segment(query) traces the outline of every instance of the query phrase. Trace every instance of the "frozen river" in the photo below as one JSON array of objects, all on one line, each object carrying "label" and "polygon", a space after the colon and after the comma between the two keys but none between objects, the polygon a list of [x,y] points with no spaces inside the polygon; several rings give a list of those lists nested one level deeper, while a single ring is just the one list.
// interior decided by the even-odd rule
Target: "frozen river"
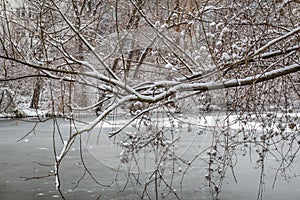
[{"label": "frozen river", "polygon": [[[53,138],[53,122],[50,120],[44,123],[37,125],[36,130],[19,142],[17,141],[32,129],[35,124],[17,120],[0,120],[0,200],[12,199],[16,200],[45,199],[59,199],[60,197],[55,188],[55,177],[52,176],[38,179],[26,180],[26,178],[44,176],[52,173],[54,160],[53,155],[53,146],[52,142]],[[82,151],[85,163],[98,182],[104,185],[112,185],[109,187],[101,186],[93,181],[87,174],[81,181],[75,189],[74,188],[84,173],[84,168],[80,156],[78,145],[71,149],[68,157],[61,166],[61,171],[62,189],[67,200],[68,199],[140,199],[136,195],[136,191],[141,191],[143,187],[134,187],[127,183],[126,173],[119,167],[119,159],[120,149],[116,148],[113,142],[98,134],[93,134],[89,139]],[[239,199],[250,200],[257,199],[257,195],[260,171],[255,168],[255,163],[251,163],[248,157],[240,157],[235,171],[238,183],[235,183],[230,172],[224,181],[222,191],[218,199],[224,200]],[[282,200],[280,199],[298,200],[300,197],[300,178],[292,178],[288,182],[279,177],[274,189],[272,189],[273,177],[275,171],[266,169],[264,199]],[[207,185],[204,180],[205,170],[205,166],[200,163],[192,168],[185,177],[183,184],[183,191],[182,199],[212,199],[209,192]],[[193,144],[188,140],[182,140],[182,156],[188,158],[198,151],[196,147],[205,144],[200,140],[205,139],[205,142],[209,142],[209,138],[200,138],[193,140]],[[58,120],[63,134],[68,133],[68,122],[63,120]],[[297,177],[300,173],[300,164],[296,161],[294,169]],[[116,173],[116,169],[121,169],[121,172]],[[125,190],[121,192],[126,184],[128,185]],[[272,164],[272,160],[270,160],[270,167]],[[145,170],[146,174],[150,172]],[[58,134],[56,139],[59,140]],[[105,132],[105,128],[101,130]]]}]

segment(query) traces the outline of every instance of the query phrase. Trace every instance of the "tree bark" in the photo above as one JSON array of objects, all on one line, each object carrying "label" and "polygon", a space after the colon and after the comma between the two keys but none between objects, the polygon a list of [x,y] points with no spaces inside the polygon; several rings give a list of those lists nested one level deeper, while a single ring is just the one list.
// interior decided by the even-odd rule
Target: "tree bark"
[{"label": "tree bark", "polygon": [[43,83],[42,79],[41,77],[37,77],[34,88],[33,93],[31,100],[30,108],[37,109],[39,108],[39,104],[41,91]]}]

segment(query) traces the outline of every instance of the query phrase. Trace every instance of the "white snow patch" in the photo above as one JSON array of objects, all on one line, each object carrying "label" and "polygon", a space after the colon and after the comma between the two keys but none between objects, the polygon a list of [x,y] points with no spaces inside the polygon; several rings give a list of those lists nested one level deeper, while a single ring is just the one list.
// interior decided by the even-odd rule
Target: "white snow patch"
[{"label": "white snow patch", "polygon": [[209,32],[209,33],[206,34],[207,37],[214,38],[215,36],[215,34],[213,34]]},{"label": "white snow patch", "polygon": [[216,42],[216,46],[218,46],[218,47],[222,45],[222,40],[221,42],[220,40]]},{"label": "white snow patch", "polygon": [[156,21],[154,25],[156,27],[160,27],[161,25],[160,21]]},{"label": "white snow patch", "polygon": [[207,48],[205,46],[201,46],[200,49],[200,53],[204,53],[207,52]]},{"label": "white snow patch", "polygon": [[216,26],[216,23],[215,22],[211,22],[210,25],[210,27],[212,27]]},{"label": "white snow patch", "polygon": [[231,58],[228,53],[224,52],[223,54],[222,52],[222,59],[225,61],[227,61],[231,59]]},{"label": "white snow patch", "polygon": [[166,23],[162,25],[161,28],[162,29],[166,29],[168,26]]},{"label": "white snow patch", "polygon": [[47,113],[47,111],[43,110],[26,108],[24,108],[19,111],[24,114],[26,116],[32,117],[37,116],[45,116]]},{"label": "white snow patch", "polygon": [[167,63],[164,67],[167,69],[171,69],[175,66],[170,63]]}]

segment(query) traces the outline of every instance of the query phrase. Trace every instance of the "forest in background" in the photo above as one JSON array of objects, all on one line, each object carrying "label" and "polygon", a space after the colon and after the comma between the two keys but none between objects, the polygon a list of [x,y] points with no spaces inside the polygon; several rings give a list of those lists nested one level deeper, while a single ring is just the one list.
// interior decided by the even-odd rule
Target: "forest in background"
[{"label": "forest in background", "polygon": [[[125,84],[143,90],[156,88],[163,90],[167,87],[158,83],[162,81],[170,81],[170,86],[184,81],[188,83],[201,82],[224,82],[230,79],[243,79],[297,63],[299,55],[299,43],[296,29],[299,21],[297,1],[222,2],[212,1],[195,2],[191,1],[168,1],[164,2],[154,1],[121,2],[117,1],[60,1],[56,3],[62,15],[55,14],[47,1],[43,2],[12,1],[8,3],[2,2],[2,39],[1,97],[0,106],[2,115],[13,112],[21,114],[23,108],[42,109],[46,113],[63,115],[75,110],[70,107],[79,109],[92,106],[94,110],[99,109],[104,101],[109,102],[111,97],[105,98],[109,85],[108,81],[86,80],[78,77],[76,73],[91,71],[85,62],[89,62],[96,71],[106,75],[108,79],[115,76]],[[217,102],[220,98],[220,92],[202,92],[182,101],[179,99],[172,103],[177,110],[188,112],[216,109],[225,106],[225,101],[233,108],[250,110],[262,104],[261,99],[268,100],[270,105],[276,106],[276,100],[269,97],[285,84],[278,80],[268,82],[267,94],[258,94],[262,87],[247,89],[243,87],[221,91],[222,101]],[[290,87],[298,88],[298,76],[293,76],[288,82]],[[43,68],[50,69],[53,73],[43,73]],[[274,96],[284,101],[284,94]],[[190,104],[200,109],[190,109]],[[288,34],[286,38],[281,38],[283,33]],[[296,101],[299,95],[292,94]],[[25,64],[33,64],[28,69]],[[76,29],[81,35],[76,35]],[[257,99],[263,95],[266,97]]]}]

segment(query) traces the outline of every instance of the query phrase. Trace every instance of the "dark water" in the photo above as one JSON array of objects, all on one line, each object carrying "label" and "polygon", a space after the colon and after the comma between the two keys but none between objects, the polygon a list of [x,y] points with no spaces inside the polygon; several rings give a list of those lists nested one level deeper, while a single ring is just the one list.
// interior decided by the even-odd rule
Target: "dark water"
[{"label": "dark water", "polygon": [[[60,199],[59,194],[55,187],[55,177],[51,176],[46,178],[36,179],[26,181],[26,178],[44,176],[52,173],[54,160],[53,155],[53,121],[38,124],[35,131],[22,140],[18,142],[18,140],[31,130],[35,124],[16,120],[0,120],[0,200],[13,199],[27,200],[32,199]],[[141,185],[128,183],[127,180],[133,180],[133,177],[127,177],[125,168],[120,167],[119,157],[120,149],[115,148],[114,142],[102,137],[106,129],[105,128],[98,130],[88,137],[86,134],[83,138],[84,144],[82,151],[85,164],[94,177],[101,185],[92,180],[88,174],[85,175],[75,189],[74,188],[84,173],[84,167],[80,157],[79,140],[70,151],[68,157],[62,164],[60,169],[62,190],[66,199],[140,199],[139,196],[143,190],[143,184],[151,174],[151,169],[145,168],[145,174],[139,177]],[[233,177],[230,172],[224,182],[222,191],[219,199],[223,200],[238,199],[244,199],[248,200],[257,199],[257,195],[260,172],[259,169],[255,169],[255,163],[249,162],[249,158],[240,156],[235,171],[238,183],[234,182]],[[180,191],[180,181],[182,176],[175,177],[173,186],[180,193],[179,197],[183,199],[213,199],[210,195],[208,187],[204,180],[205,171],[203,163],[199,163],[195,162],[193,167],[186,174]],[[274,189],[272,189],[272,178],[275,173],[273,170],[266,170],[265,179],[266,184],[264,194],[264,199],[289,199],[293,200],[300,199],[300,178],[289,179],[287,183],[283,178],[278,178]],[[205,139],[206,143],[210,143],[208,138],[197,138],[191,142],[192,135],[188,137],[188,133],[184,133],[187,139],[182,139],[180,148],[184,149],[181,153],[183,158],[189,159],[199,151],[199,146],[206,144],[199,140]],[[63,120],[58,120],[63,139],[69,134],[68,122]],[[57,146],[57,150],[61,148],[61,139],[57,132],[54,136]],[[296,173],[300,174],[300,166],[296,161],[294,169]],[[154,189],[149,188],[148,191],[153,200]],[[268,167],[272,166],[272,160],[270,160]],[[167,196],[166,199],[172,199],[175,197]],[[109,187],[102,186],[112,184]],[[121,190],[126,186],[125,191]],[[122,171],[117,172],[118,168]]]}]

